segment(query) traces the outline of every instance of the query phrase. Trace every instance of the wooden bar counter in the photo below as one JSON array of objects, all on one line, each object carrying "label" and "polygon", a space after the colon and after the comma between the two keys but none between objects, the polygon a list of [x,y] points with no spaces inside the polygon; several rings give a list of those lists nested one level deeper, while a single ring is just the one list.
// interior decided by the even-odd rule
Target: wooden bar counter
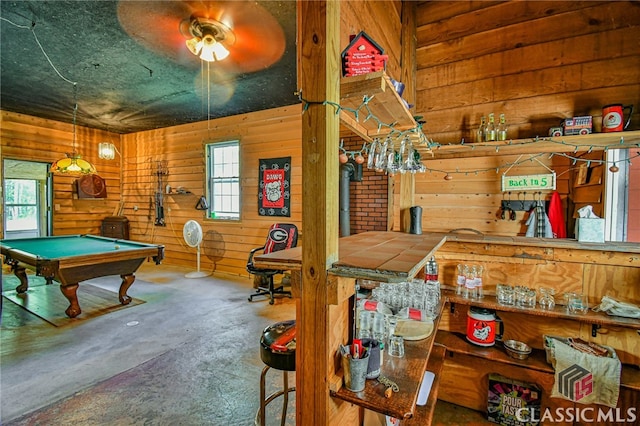
[{"label": "wooden bar counter", "polygon": [[[357,279],[368,279],[384,282],[401,282],[409,280],[420,273],[430,258],[445,241],[444,235],[417,235],[393,232],[369,232],[341,238],[339,242],[339,257],[329,270],[327,318],[328,346],[324,354],[330,361],[331,368],[327,375],[327,392],[333,396],[334,405],[330,424],[355,424],[361,420],[362,412],[360,407],[401,419],[411,418],[415,411],[417,396],[435,337],[436,322],[433,333],[427,338],[419,341],[406,341],[404,358],[385,357],[381,373],[398,383],[400,390],[389,399],[384,397],[384,387],[375,380],[368,380],[364,391],[355,393],[342,388],[342,372],[338,353],[340,344],[348,344],[352,338],[353,314],[353,299]],[[302,249],[298,248],[257,256],[253,259],[257,267],[288,269],[292,271],[292,292],[295,298],[301,291],[296,286],[305,285],[300,282],[299,272],[302,261]],[[421,407],[424,416],[430,417],[427,407]],[[439,350],[440,362],[443,355]],[[433,410],[433,403],[428,409]]]},{"label": "wooden bar counter", "polygon": [[[469,306],[476,305],[499,311],[505,327],[504,340],[513,338],[524,341],[544,355],[542,335],[572,336],[613,347],[623,364],[623,374],[620,407],[633,406],[640,398],[638,367],[640,363],[640,321],[591,312],[581,317],[566,314],[561,305],[550,311],[535,310],[526,311],[498,306],[495,302],[495,287],[497,283],[523,284],[532,288],[551,287],[556,290],[556,304],[562,305],[561,294],[565,292],[578,292],[586,294],[592,307],[598,304],[603,295],[640,305],[640,245],[631,243],[584,243],[568,239],[559,240],[536,238],[487,236],[471,234],[435,233],[416,235],[394,232],[368,232],[339,239],[338,259],[328,269],[326,319],[326,346],[317,353],[329,360],[325,380],[327,395],[331,395],[327,409],[329,424],[358,424],[362,419],[362,407],[401,419],[431,419],[430,405],[416,408],[415,399],[425,367],[438,361],[430,358],[434,350],[434,336],[408,345],[407,356],[402,368],[417,370],[417,374],[402,376],[411,383],[404,396],[399,393],[387,401],[381,396],[383,388],[371,380],[363,392],[355,393],[343,389],[338,345],[348,343],[353,337],[353,300],[357,279],[369,279],[384,282],[403,282],[419,274],[433,254],[437,257],[445,307],[435,326],[439,331],[435,340],[447,349],[441,376],[436,381],[444,385],[432,390],[433,395],[447,401],[480,411],[485,411],[489,371],[499,371],[517,380],[537,382],[544,390],[543,395],[548,395],[553,381],[552,369],[534,357],[528,362],[517,362],[500,354],[501,348],[490,349],[491,357],[476,348],[465,345],[461,348],[457,337],[466,333],[466,317]],[[483,265],[485,298],[478,302],[461,300],[448,290],[455,286],[458,263]],[[300,294],[302,258],[301,248],[255,257],[257,266],[292,270],[292,291],[295,296]],[[545,397],[542,404],[553,408],[559,404],[558,400]],[[391,372],[393,367],[386,360],[384,366]]]}]

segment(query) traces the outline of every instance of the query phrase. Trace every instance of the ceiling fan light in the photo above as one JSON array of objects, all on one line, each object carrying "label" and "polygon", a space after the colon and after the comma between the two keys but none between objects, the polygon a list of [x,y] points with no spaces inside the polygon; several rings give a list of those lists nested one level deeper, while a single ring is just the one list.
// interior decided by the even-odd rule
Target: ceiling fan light
[{"label": "ceiling fan light", "polygon": [[213,53],[215,57],[218,61],[222,60],[229,56],[230,53],[225,47],[222,43],[216,42],[212,47]]},{"label": "ceiling fan light", "polygon": [[202,39],[201,38],[196,36],[197,37],[191,38],[193,39],[186,40],[186,45],[189,50],[195,55],[199,55],[203,45]]},{"label": "ceiling fan light", "polygon": [[206,34],[202,39],[202,48],[200,56],[201,59],[210,62],[218,61],[225,59],[229,55],[229,51],[219,42],[218,42],[214,36],[210,34]]},{"label": "ceiling fan light", "polygon": [[223,40],[227,46],[232,45],[235,41],[235,35],[225,24],[211,19],[195,17],[192,16],[188,30],[192,38],[186,40],[186,45],[190,52],[202,60],[209,62],[213,62],[222,60],[228,57],[230,53],[226,46],[222,44]]}]

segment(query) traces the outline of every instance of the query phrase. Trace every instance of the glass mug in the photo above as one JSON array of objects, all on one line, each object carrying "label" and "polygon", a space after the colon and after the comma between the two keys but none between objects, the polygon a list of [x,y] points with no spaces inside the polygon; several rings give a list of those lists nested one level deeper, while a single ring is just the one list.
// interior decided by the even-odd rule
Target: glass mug
[{"label": "glass mug", "polygon": [[542,287],[538,289],[540,294],[538,302],[541,309],[549,310],[553,310],[555,307],[555,301],[554,297],[555,293],[555,289],[546,287]]},{"label": "glass mug", "polygon": [[522,308],[528,307],[528,302],[530,289],[526,286],[518,285],[514,287],[515,301],[515,306]]},{"label": "glass mug", "polygon": [[515,292],[513,286],[506,284],[497,284],[496,289],[496,296],[498,304],[506,306],[510,306],[514,305],[515,301]]},{"label": "glass mug", "polygon": [[571,313],[570,310],[570,303],[569,303],[571,298],[577,295],[577,293],[573,292],[567,292],[563,293],[563,299],[565,307],[565,310],[567,314]]},{"label": "glass mug", "polygon": [[583,315],[588,313],[589,309],[587,295],[583,294],[571,294],[568,299],[568,309],[570,314],[579,314]]}]

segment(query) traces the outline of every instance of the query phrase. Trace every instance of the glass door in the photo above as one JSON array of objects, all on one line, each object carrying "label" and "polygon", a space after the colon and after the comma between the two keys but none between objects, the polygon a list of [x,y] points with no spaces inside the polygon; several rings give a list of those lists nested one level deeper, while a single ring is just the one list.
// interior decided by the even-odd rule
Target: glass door
[{"label": "glass door", "polygon": [[48,194],[50,186],[49,182],[48,165],[44,163],[27,162],[23,161],[5,160],[4,165],[4,204],[4,215],[4,234],[3,239],[29,238],[49,235],[51,227],[51,216],[47,206]]}]

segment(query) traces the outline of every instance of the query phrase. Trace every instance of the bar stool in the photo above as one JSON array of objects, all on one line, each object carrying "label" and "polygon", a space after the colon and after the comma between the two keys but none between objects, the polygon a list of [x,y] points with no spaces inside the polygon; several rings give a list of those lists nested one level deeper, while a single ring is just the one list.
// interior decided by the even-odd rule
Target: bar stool
[{"label": "bar stool", "polygon": [[[281,421],[281,425],[285,426],[289,392],[295,391],[295,387],[289,387],[288,382],[288,371],[295,371],[296,363],[295,344],[296,326],[295,319],[274,324],[265,328],[260,339],[260,353],[261,359],[266,365],[262,371],[260,381],[260,407],[256,415],[255,424],[265,425],[265,414],[267,405],[276,398],[282,395],[283,401]],[[271,368],[283,371],[283,389],[275,392],[266,398],[265,382],[266,374]]]}]

